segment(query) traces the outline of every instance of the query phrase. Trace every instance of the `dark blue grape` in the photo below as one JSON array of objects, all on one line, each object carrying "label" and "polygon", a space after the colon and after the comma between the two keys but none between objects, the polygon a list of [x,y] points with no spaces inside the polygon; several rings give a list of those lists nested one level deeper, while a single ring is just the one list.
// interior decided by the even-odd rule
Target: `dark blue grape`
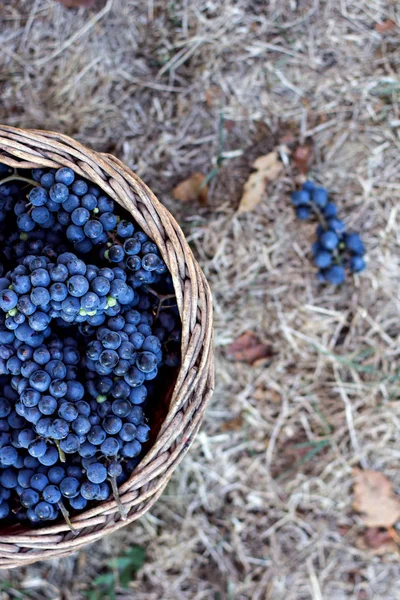
[{"label": "dark blue grape", "polygon": [[61,493],[59,489],[56,485],[52,484],[46,486],[43,491],[42,494],[44,501],[45,501],[51,504],[55,504],[59,502],[61,499]]},{"label": "dark blue grape", "polygon": [[309,190],[304,189],[302,190],[292,192],[291,199],[292,202],[295,207],[298,207],[306,205],[310,203],[310,195],[308,191]]},{"label": "dark blue grape", "polygon": [[365,252],[365,249],[362,241],[358,233],[347,233],[344,238],[346,249],[347,249],[354,254],[362,256]]},{"label": "dark blue grape", "polygon": [[71,219],[74,224],[78,226],[82,227],[88,222],[90,218],[90,214],[88,210],[86,208],[80,207],[74,210],[71,214]]},{"label": "dark blue grape", "polygon": [[107,250],[107,256],[106,256],[111,262],[118,263],[122,262],[124,260],[125,254],[123,247],[119,245],[116,244]]},{"label": "dark blue grape", "polygon": [[103,423],[104,430],[110,435],[116,435],[121,430],[122,426],[122,421],[120,417],[116,416],[113,415],[106,418]]},{"label": "dark blue grape", "polygon": [[56,183],[51,186],[49,193],[50,197],[53,202],[57,204],[61,204],[66,201],[69,195],[69,191],[67,186],[63,183]]},{"label": "dark blue grape", "polygon": [[30,508],[35,506],[39,501],[39,495],[37,491],[33,489],[27,489],[21,494],[20,499],[21,505],[26,508]]},{"label": "dark blue grape", "polygon": [[80,445],[79,438],[78,436],[72,433],[65,438],[60,441],[60,447],[66,454],[70,454],[75,453],[79,450]]},{"label": "dark blue grape", "polygon": [[75,243],[83,242],[85,239],[85,234],[83,228],[74,224],[72,224],[67,228],[66,233],[67,239]]},{"label": "dark blue grape", "polygon": [[68,280],[67,284],[68,292],[74,297],[82,297],[88,292],[89,288],[89,283],[85,277],[81,275],[74,275]]},{"label": "dark blue grape", "polygon": [[63,167],[59,169],[58,169],[55,174],[55,181],[59,183],[66,184],[64,185],[69,186],[74,182],[75,178],[75,175],[73,171],[69,168],[67,167]]},{"label": "dark blue grape", "polygon": [[87,477],[90,482],[97,484],[99,484],[105,481],[107,477],[107,469],[101,463],[95,462],[88,466],[87,471]]},{"label": "dark blue grape", "polygon": [[48,437],[52,438],[56,440],[61,440],[68,436],[69,430],[69,426],[67,421],[61,418],[53,420],[48,428]]},{"label": "dark blue grape", "polygon": [[132,223],[126,220],[121,220],[118,224],[117,229],[117,233],[119,237],[124,238],[129,238],[133,235],[134,231],[134,227]]},{"label": "dark blue grape", "polygon": [[323,250],[321,250],[321,251],[317,253],[314,259],[315,264],[320,268],[326,268],[330,266],[332,261],[332,256],[330,252]]},{"label": "dark blue grape", "polygon": [[42,457],[45,453],[47,449],[47,445],[45,441],[42,439],[38,439],[31,442],[28,447],[28,451],[30,455],[36,458],[38,458]]},{"label": "dark blue grape", "polygon": [[136,438],[139,442],[144,443],[148,441],[150,436],[150,427],[143,423],[137,426],[136,434]]},{"label": "dark blue grape", "polygon": [[[117,221],[116,217],[113,213],[109,212],[104,212],[100,217],[100,221],[103,225],[104,231],[111,231],[116,227]],[[98,202],[99,206],[99,209],[102,210],[100,204],[100,198]]]},{"label": "dark blue grape", "polygon": [[337,213],[337,208],[335,204],[331,202],[328,202],[323,209],[323,213],[324,217],[328,219],[334,217],[336,217]]},{"label": "dark blue grape", "polygon": [[18,302],[18,295],[12,290],[9,289],[0,291],[0,307],[4,312],[8,312],[16,307]]},{"label": "dark blue grape", "polygon": [[72,213],[73,211],[74,210],[80,206],[80,202],[78,196],[74,194],[69,194],[68,198],[62,203],[62,206],[63,210],[69,213]]},{"label": "dark blue grape", "polygon": [[79,493],[80,483],[78,479],[74,477],[65,477],[60,483],[59,488],[63,496],[67,498],[72,498],[76,497]]},{"label": "dark blue grape", "polygon": [[83,442],[80,446],[79,451],[80,456],[84,458],[88,458],[92,457],[96,454],[97,450],[97,445],[95,445],[87,441]]},{"label": "dark blue grape", "polygon": [[126,458],[133,458],[137,456],[141,453],[142,449],[142,447],[139,441],[135,440],[131,442],[125,443],[123,447],[122,446],[121,454]]},{"label": "dark blue grape", "polygon": [[90,443],[96,446],[102,444],[106,437],[106,433],[103,428],[99,425],[94,425],[88,434],[87,438]]},{"label": "dark blue grape", "polygon": [[17,478],[18,484],[19,485],[23,488],[28,489],[30,485],[30,480],[34,473],[35,472],[31,469],[21,468],[18,472]]},{"label": "dark blue grape", "polygon": [[320,241],[321,246],[328,250],[332,250],[336,248],[339,242],[339,239],[335,232],[331,231],[325,231],[321,236],[319,241]]},{"label": "dark blue grape", "polygon": [[72,190],[75,195],[80,196],[84,196],[88,191],[88,186],[86,182],[82,180],[75,180],[71,187]]},{"label": "dark blue grape", "polygon": [[40,463],[46,466],[50,466],[54,465],[58,462],[59,458],[58,449],[54,446],[49,446],[46,451],[45,454],[40,457],[39,458]]},{"label": "dark blue grape", "polygon": [[60,407],[58,411],[58,413],[61,419],[67,422],[72,422],[77,418],[79,414],[77,409],[75,405],[73,403],[69,402],[64,402]]},{"label": "dark blue grape", "polygon": [[16,449],[12,446],[4,446],[0,448],[0,460],[1,466],[9,466],[14,464],[17,459],[18,455],[18,453]]},{"label": "dark blue grape", "polygon": [[114,204],[113,200],[112,200],[106,196],[99,196],[98,199],[98,206],[99,210],[103,213],[112,213],[114,210]]},{"label": "dark blue grape", "polygon": [[23,232],[28,232],[32,231],[35,227],[35,223],[28,213],[24,213],[17,217],[17,225],[19,229]]},{"label": "dark blue grape", "polygon": [[34,474],[31,478],[30,483],[31,488],[39,492],[42,492],[43,490],[49,482],[48,477],[44,474],[39,472]]},{"label": "dark blue grape", "polygon": [[147,396],[147,388],[143,385],[139,385],[141,386],[134,387],[131,391],[129,397],[129,399],[131,403],[136,405],[141,404],[146,400]]},{"label": "dark blue grape", "polygon": [[101,222],[97,220],[89,220],[85,223],[84,228],[84,232],[87,237],[92,240],[96,240],[103,232],[104,230],[103,226]]},{"label": "dark blue grape", "polygon": [[72,508],[80,511],[84,509],[87,505],[87,500],[80,494],[79,494],[75,497],[70,499],[69,502]]},{"label": "dark blue grape", "polygon": [[364,270],[366,266],[365,259],[361,256],[356,256],[358,255],[354,256],[350,259],[350,270],[354,273],[358,273]]},{"label": "dark blue grape", "polygon": [[50,385],[51,379],[50,375],[45,371],[41,370],[37,370],[30,376],[29,381],[31,387],[35,390],[42,393],[46,391]]},{"label": "dark blue grape", "polygon": [[307,206],[300,206],[296,208],[296,215],[298,219],[303,220],[307,220],[309,219],[311,215],[311,211],[309,207]]},{"label": "dark blue grape", "polygon": [[81,485],[80,489],[80,493],[83,498],[87,500],[95,500],[98,495],[99,495],[100,489],[99,485],[95,483],[91,482],[85,482]]},{"label": "dark blue grape", "polygon": [[153,352],[146,351],[138,353],[136,360],[136,365],[139,370],[145,373],[148,373],[154,369],[157,365],[157,358]]},{"label": "dark blue grape", "polygon": [[345,276],[345,272],[343,267],[339,265],[334,265],[329,268],[323,272],[325,280],[332,284],[338,285],[344,282]]},{"label": "dark blue grape", "polygon": [[108,464],[107,471],[109,476],[113,478],[115,478],[119,477],[122,473],[122,465],[118,462],[114,460]]},{"label": "dark blue grape", "polygon": [[59,485],[61,482],[65,477],[65,470],[63,467],[59,466],[54,466],[49,470],[48,474],[48,478],[49,480],[52,484]]},{"label": "dark blue grape", "polygon": [[[314,187],[314,188],[311,192],[311,200],[317,207],[321,209],[325,207],[328,201],[328,194],[326,189],[322,187]],[[304,190],[304,185],[303,188]]]},{"label": "dark blue grape", "polygon": [[44,206],[34,207],[31,213],[31,217],[34,222],[42,226],[47,223],[47,222],[50,218],[50,213],[48,209]]}]

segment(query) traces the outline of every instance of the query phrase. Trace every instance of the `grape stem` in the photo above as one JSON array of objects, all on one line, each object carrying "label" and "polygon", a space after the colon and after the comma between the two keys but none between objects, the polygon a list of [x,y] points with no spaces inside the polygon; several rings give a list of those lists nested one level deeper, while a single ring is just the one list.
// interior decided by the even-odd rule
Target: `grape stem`
[{"label": "grape stem", "polygon": [[117,504],[119,512],[120,512],[122,520],[126,520],[127,518],[127,512],[125,508],[122,504],[120,498],[118,488],[115,477],[111,477],[109,478],[111,485],[112,489],[114,498]]},{"label": "grape stem", "polygon": [[[162,305],[165,301],[176,297],[175,294],[171,294],[165,295],[160,294],[152,288],[151,288],[147,286],[147,290],[158,298],[159,302],[156,313],[155,318],[155,320],[157,320],[162,307]],[[171,306],[166,306],[163,308],[171,308]]]},{"label": "grape stem", "polygon": [[60,446],[60,444],[58,440],[55,440],[55,444],[56,444],[59,455],[60,461],[65,463],[66,462],[66,458],[64,453]]},{"label": "grape stem", "polygon": [[[328,225],[326,220],[322,213],[317,206],[313,203],[311,203],[311,208],[314,212],[315,213],[320,224],[321,224],[325,231],[328,231]],[[340,264],[342,258],[340,255],[338,248],[335,248],[332,252],[333,257],[336,264]]]},{"label": "grape stem", "polygon": [[62,501],[59,501],[58,504],[66,523],[72,532],[76,532],[76,530],[72,524],[70,520],[69,514]]},{"label": "grape stem", "polygon": [[0,184],[9,183],[7,182],[14,181],[22,181],[28,183],[33,186],[37,187],[41,184],[31,179],[18,175],[16,171],[12,174],[13,175],[8,176],[0,181]]}]

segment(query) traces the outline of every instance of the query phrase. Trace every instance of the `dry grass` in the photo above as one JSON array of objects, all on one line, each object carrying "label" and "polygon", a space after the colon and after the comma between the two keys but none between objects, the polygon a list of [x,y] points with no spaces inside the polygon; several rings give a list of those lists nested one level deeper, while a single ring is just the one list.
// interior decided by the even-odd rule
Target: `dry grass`
[{"label": "dry grass", "polygon": [[[0,6],[2,25],[0,33],[0,121],[17,126],[57,129],[101,150],[113,152],[138,172],[180,220],[214,289],[217,359],[217,389],[199,437],[151,515],[76,556],[0,575],[20,592],[7,591],[1,597],[79,600],[96,574],[133,542],[147,547],[147,561],[129,590],[121,590],[118,599],[162,600],[289,600],[398,599],[400,568],[397,554],[376,555],[372,550],[361,550],[362,521],[352,512],[352,466],[359,465],[384,471],[400,491],[400,410],[398,384],[399,333],[399,147],[400,105],[398,30],[381,36],[374,29],[374,24],[389,18],[400,20],[393,0],[269,0],[190,0],[162,1],[108,0],[99,11],[67,11],[51,0],[9,1]],[[363,233],[370,257],[367,273],[339,290],[318,285],[308,256],[314,228],[296,223],[286,195],[293,185],[291,168],[269,191],[268,199],[254,213],[235,218],[237,202],[252,159],[277,145],[289,131],[298,140],[313,136],[317,154],[312,176],[332,189],[347,222]],[[221,112],[225,118],[225,150],[243,150],[243,156],[226,161],[212,184],[213,197],[209,210],[179,206],[168,194],[177,181],[196,170],[210,171],[217,156]],[[251,368],[226,361],[223,347],[246,329],[254,329],[262,339],[272,342],[276,353],[268,366]]]}]

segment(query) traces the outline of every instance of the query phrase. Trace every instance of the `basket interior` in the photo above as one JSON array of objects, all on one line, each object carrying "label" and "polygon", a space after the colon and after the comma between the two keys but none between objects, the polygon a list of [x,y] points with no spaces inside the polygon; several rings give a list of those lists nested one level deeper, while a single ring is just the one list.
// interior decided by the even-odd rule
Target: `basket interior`
[{"label": "basket interior", "polygon": [[[170,404],[179,371],[179,367],[173,368],[166,368],[165,366],[160,369],[159,374],[155,382],[155,389],[153,397],[150,404],[145,407],[145,413],[147,422],[151,429],[149,440],[143,444],[143,451],[141,455],[141,462],[152,447],[159,434],[170,408]],[[0,529],[0,534],[7,535],[27,532],[31,532],[39,528],[47,527],[47,525],[34,525],[28,528],[21,524],[3,525]],[[136,221],[133,216],[119,203],[117,198],[114,198],[119,206],[116,212],[121,218]],[[20,173],[29,178],[29,169],[18,169]],[[95,254],[91,259],[90,254],[85,262],[95,264],[96,260]],[[84,514],[95,503],[89,503],[87,508],[83,511],[78,511],[79,515]],[[50,527],[63,522],[62,517],[48,526]],[[131,474],[128,481],[134,477],[135,472],[140,466],[140,461],[138,465]],[[73,335],[73,331],[68,327],[65,335]],[[6,161],[0,154],[0,161]],[[73,520],[74,513],[71,511],[71,520]],[[72,325],[71,329],[78,326]],[[97,501],[96,506],[101,505]],[[90,182],[87,176],[85,179]],[[38,163],[38,167],[43,166]],[[148,234],[151,240],[151,234]],[[106,194],[108,190],[104,190]]]}]

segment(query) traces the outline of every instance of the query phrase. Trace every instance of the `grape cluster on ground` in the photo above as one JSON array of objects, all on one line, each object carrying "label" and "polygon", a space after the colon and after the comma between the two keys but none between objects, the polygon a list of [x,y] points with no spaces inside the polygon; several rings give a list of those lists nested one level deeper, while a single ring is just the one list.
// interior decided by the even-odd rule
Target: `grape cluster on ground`
[{"label": "grape cluster on ground", "polygon": [[19,522],[31,526],[64,517],[70,525],[69,515],[86,508],[89,503],[115,498],[123,515],[124,511],[118,496],[118,487],[126,481],[140,460],[151,432],[148,420],[155,402],[156,385],[165,370],[179,367],[181,330],[171,277],[157,247],[129,216],[121,217],[112,200],[96,186],[80,178],[69,168],[15,171],[0,163],[0,522],[4,524]]},{"label": "grape cluster on ground", "polygon": [[323,282],[338,285],[344,282],[346,274],[346,267],[348,267],[351,273],[359,273],[365,269],[366,265],[364,258],[365,250],[364,245],[359,234],[354,232],[347,232],[345,223],[337,217],[337,207],[328,197],[328,193],[325,188],[316,186],[312,181],[306,181],[302,186],[302,190],[297,190],[292,193],[291,198],[297,217],[301,220],[307,221],[313,216],[317,218],[318,224],[316,231],[317,240],[312,247],[312,252],[315,264],[318,268],[318,279]]}]

